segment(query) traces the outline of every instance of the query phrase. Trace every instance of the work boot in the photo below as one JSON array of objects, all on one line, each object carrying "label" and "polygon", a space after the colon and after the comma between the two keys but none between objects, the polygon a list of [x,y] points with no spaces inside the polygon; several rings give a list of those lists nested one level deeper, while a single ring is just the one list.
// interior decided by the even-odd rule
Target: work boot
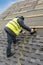
[{"label": "work boot", "polygon": [[34,28],[32,29],[31,30],[30,34],[32,35],[36,33],[38,31]]},{"label": "work boot", "polygon": [[14,55],[14,53],[9,53],[11,54],[7,55],[8,58]]}]

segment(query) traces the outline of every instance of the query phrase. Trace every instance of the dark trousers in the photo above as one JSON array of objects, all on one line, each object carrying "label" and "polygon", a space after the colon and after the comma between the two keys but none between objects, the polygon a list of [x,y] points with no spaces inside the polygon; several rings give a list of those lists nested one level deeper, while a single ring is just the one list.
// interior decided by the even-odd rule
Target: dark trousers
[{"label": "dark trousers", "polygon": [[7,55],[11,54],[11,49],[12,41],[15,45],[16,41],[16,37],[14,37],[10,35],[7,33],[7,43],[8,41],[7,50],[6,51]]}]

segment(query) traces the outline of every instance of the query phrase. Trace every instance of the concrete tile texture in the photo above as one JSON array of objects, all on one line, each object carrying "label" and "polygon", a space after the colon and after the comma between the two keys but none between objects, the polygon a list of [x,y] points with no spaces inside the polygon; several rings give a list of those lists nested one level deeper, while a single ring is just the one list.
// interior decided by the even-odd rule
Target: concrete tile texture
[{"label": "concrete tile texture", "polygon": [[39,34],[39,37],[37,33],[36,36],[31,36],[27,31],[24,35],[23,33],[23,37],[21,33],[20,36],[17,37],[17,39],[19,39],[18,43],[16,45],[12,44],[12,49],[11,49],[13,54],[13,51],[15,53],[12,57],[8,58],[6,56],[6,48],[8,43],[7,42],[7,37],[5,32],[3,36],[3,33],[0,33],[0,37],[1,35],[0,40],[1,40],[0,43],[0,65],[43,65],[43,49],[42,51],[43,47],[43,36],[42,38]]}]

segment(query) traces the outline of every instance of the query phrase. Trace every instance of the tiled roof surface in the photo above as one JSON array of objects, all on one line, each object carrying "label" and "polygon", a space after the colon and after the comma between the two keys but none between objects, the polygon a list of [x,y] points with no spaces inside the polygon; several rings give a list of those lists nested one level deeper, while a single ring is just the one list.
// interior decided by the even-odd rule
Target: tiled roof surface
[{"label": "tiled roof surface", "polygon": [[11,52],[15,54],[11,57],[9,58],[6,57],[6,48],[8,43],[7,42],[7,37],[5,33],[6,32],[0,32],[0,65],[43,65],[43,36],[37,34],[37,33],[31,36],[27,31],[23,34],[21,34],[17,37],[18,41],[15,45],[13,43],[12,45],[12,49],[11,50],[13,51]]},{"label": "tiled roof surface", "polygon": [[43,0],[24,0],[26,1],[16,3],[14,4],[8,9],[0,16],[0,65],[43,65],[43,27],[41,30],[40,28],[38,29],[36,34],[32,36],[29,34],[30,33],[26,31],[23,35],[22,33],[17,37],[18,41],[16,45],[12,44],[12,49],[11,49],[13,54],[14,51],[14,55],[12,57],[8,58],[6,56],[6,48],[8,43],[7,42],[7,36],[4,30],[4,27],[8,21],[12,20],[16,15],[23,15],[25,18],[25,23],[27,26],[31,26],[29,25],[34,26],[43,26]]}]

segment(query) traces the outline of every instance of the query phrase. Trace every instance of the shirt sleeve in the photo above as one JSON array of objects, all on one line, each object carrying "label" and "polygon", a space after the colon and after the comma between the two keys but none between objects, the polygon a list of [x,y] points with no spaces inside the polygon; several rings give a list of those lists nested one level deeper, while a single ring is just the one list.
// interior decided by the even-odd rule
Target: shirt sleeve
[{"label": "shirt sleeve", "polygon": [[30,28],[24,24],[23,20],[19,19],[18,22],[21,27],[30,32],[31,30],[31,28]]}]

